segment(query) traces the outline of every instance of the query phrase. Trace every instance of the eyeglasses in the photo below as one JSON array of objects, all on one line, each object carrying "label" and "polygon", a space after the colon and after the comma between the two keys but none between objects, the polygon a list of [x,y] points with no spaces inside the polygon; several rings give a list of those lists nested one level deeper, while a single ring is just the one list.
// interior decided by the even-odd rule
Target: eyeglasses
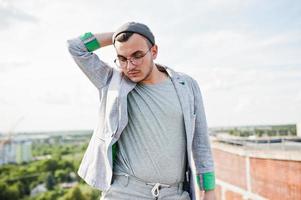
[{"label": "eyeglasses", "polygon": [[128,61],[130,61],[132,65],[133,65],[137,66],[142,64],[143,63],[143,59],[147,53],[151,50],[152,47],[147,50],[149,51],[147,51],[143,54],[137,55],[129,58],[129,59],[122,56],[120,56],[114,60],[114,62],[118,68],[126,68],[128,64]]}]

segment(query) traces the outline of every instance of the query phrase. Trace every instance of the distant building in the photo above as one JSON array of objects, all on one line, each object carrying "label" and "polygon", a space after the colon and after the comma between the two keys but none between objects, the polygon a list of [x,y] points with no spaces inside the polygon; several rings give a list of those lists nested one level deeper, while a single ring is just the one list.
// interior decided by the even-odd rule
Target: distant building
[{"label": "distant building", "polygon": [[72,188],[76,186],[78,183],[77,181],[73,181],[75,182],[71,182],[67,183],[68,182],[62,183],[60,184],[61,188],[66,189]]},{"label": "distant building", "polygon": [[9,163],[16,163],[16,144],[10,141],[5,141],[4,143],[3,141],[0,147],[0,165],[6,164]]},{"label": "distant building", "polygon": [[16,147],[16,162],[18,163],[27,162],[32,160],[31,141],[19,141],[21,142],[17,142]]},{"label": "distant building", "polygon": [[38,185],[34,188],[31,190],[30,195],[31,196],[36,196],[38,194],[43,193],[47,191],[47,189],[45,185],[46,184],[40,184]]},{"label": "distant building", "polygon": [[0,147],[0,165],[11,163],[17,163],[28,162],[32,160],[31,141],[27,140],[8,140],[4,142],[3,141]]},{"label": "distant building", "polygon": [[297,136],[300,137],[301,137],[301,122],[297,123]]}]

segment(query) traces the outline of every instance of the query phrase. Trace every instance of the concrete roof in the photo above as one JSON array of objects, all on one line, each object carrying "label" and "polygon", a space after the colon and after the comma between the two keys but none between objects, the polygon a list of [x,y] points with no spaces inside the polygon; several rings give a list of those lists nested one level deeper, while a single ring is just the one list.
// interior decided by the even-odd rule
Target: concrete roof
[{"label": "concrete roof", "polygon": [[301,144],[299,143],[287,143],[265,144],[257,144],[239,145],[235,145],[226,143],[219,141],[214,138],[211,138],[211,144],[212,148],[213,148],[228,152],[242,156],[246,156],[258,158],[284,160],[301,161]]}]

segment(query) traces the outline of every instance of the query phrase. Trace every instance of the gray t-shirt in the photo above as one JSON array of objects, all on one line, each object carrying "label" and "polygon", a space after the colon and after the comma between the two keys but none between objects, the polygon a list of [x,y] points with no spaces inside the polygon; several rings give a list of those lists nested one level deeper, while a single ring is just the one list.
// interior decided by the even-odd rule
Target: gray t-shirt
[{"label": "gray t-shirt", "polygon": [[114,172],[125,172],[135,176],[148,182],[157,182],[169,184],[180,182],[184,180],[186,152],[186,141],[183,115],[176,91],[169,76],[166,80],[156,84],[146,84],[138,83],[134,89],[128,95],[128,114],[129,120],[127,125],[118,141],[118,149],[117,158],[114,163]]}]

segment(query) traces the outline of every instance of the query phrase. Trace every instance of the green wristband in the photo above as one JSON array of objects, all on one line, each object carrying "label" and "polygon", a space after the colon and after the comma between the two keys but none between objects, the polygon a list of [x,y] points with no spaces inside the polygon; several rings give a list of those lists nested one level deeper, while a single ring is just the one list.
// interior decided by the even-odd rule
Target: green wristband
[{"label": "green wristband", "polygon": [[199,187],[201,190],[205,190],[206,191],[215,189],[215,176],[214,172],[206,172],[208,173],[204,173],[200,175],[197,175],[197,183]]},{"label": "green wristband", "polygon": [[100,44],[95,37],[91,32],[88,32],[80,36],[80,38],[84,43],[84,44],[89,52],[91,52],[99,48],[100,48]]}]

